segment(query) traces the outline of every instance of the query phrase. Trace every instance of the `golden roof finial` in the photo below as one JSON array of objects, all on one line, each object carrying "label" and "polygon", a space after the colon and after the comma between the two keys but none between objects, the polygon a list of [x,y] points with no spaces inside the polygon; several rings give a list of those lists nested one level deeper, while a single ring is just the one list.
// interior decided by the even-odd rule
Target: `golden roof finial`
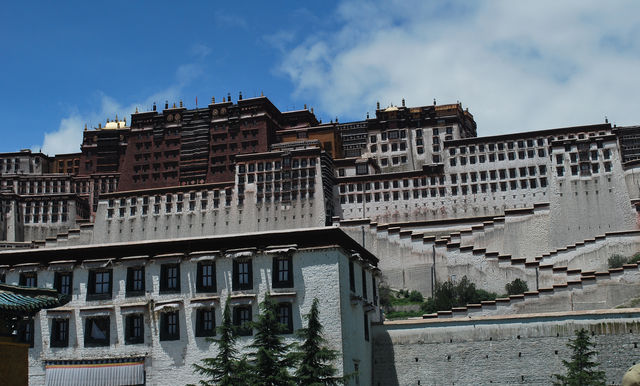
[{"label": "golden roof finial", "polygon": [[182,108],[183,107],[183,103],[181,99],[179,102],[179,106]]},{"label": "golden roof finial", "polygon": [[138,107],[136,107],[135,112],[136,113],[138,113]]},{"label": "golden roof finial", "polygon": [[176,105],[174,101],[173,106],[173,108],[176,108]]},{"label": "golden roof finial", "polygon": [[264,95],[262,90],[261,93],[261,97],[265,96]]},{"label": "golden roof finial", "polygon": [[85,122],[84,131],[87,131],[87,125]]},{"label": "golden roof finial", "polygon": [[212,96],[212,100],[211,103],[214,104],[215,104],[215,98],[216,97]]}]

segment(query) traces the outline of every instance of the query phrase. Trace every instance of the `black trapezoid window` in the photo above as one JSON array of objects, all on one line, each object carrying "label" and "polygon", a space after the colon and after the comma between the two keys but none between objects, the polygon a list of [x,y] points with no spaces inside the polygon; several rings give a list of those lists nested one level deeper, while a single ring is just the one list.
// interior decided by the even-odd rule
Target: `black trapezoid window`
[{"label": "black trapezoid window", "polygon": [[205,261],[203,262],[199,262],[197,266],[197,273],[196,292],[217,292],[216,283],[216,276],[215,261]]},{"label": "black trapezoid window", "polygon": [[144,317],[141,313],[139,314],[130,314],[125,317],[125,344],[140,344],[144,343]]},{"label": "black trapezoid window", "polygon": [[165,264],[161,265],[160,292],[180,292],[180,265],[176,263],[177,264]]},{"label": "black trapezoid window", "polygon": [[98,300],[111,299],[112,295],[112,284],[113,280],[112,273],[112,269],[106,270],[93,270],[89,271],[89,278],[87,296],[87,300]]},{"label": "black trapezoid window", "polygon": [[282,325],[282,333],[289,334],[293,332],[293,323],[292,304],[289,302],[283,302],[278,304],[277,311],[278,322]]},{"label": "black trapezoid window", "polygon": [[201,308],[196,310],[196,336],[199,337],[216,336],[215,323],[215,309],[211,308]]},{"label": "black trapezoid window", "polygon": [[272,284],[273,288],[289,288],[293,287],[292,256],[277,256],[273,258],[272,277]]},{"label": "black trapezoid window", "polygon": [[180,340],[179,317],[179,312],[178,310],[170,312],[165,312],[161,314],[160,339],[161,341]]},{"label": "black trapezoid window", "polygon": [[145,267],[130,267],[127,269],[126,288],[126,296],[135,296],[144,295],[145,291]]},{"label": "black trapezoid window", "polygon": [[68,347],[69,337],[69,318],[56,318],[52,319],[51,332],[50,347]]},{"label": "black trapezoid window", "polygon": [[94,347],[109,346],[110,342],[110,318],[108,317],[87,317],[85,322],[84,343],[84,347]]},{"label": "black trapezoid window", "polygon": [[252,321],[252,309],[250,305],[243,305],[241,306],[236,306],[233,310],[233,323],[236,328],[236,333],[241,336],[248,336],[253,334],[251,323]]},{"label": "black trapezoid window", "polygon": [[233,291],[249,290],[253,288],[253,283],[252,260],[250,259],[238,259],[233,262]]},{"label": "black trapezoid window", "polygon": [[73,289],[73,276],[72,272],[56,272],[54,276],[54,281],[55,289],[60,293],[64,295],[72,295]]}]

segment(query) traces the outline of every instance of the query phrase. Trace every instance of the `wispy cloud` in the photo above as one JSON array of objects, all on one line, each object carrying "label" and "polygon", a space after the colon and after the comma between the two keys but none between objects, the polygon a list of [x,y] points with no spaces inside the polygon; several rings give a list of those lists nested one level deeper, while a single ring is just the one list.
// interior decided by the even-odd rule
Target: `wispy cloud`
[{"label": "wispy cloud", "polygon": [[287,47],[295,40],[296,34],[293,30],[280,30],[274,33],[265,35],[263,39],[266,43],[280,51],[284,52]]},{"label": "wispy cloud", "polygon": [[226,12],[220,11],[216,11],[214,15],[214,20],[216,24],[220,24],[225,27],[235,27],[243,29],[248,29],[248,22],[243,18],[241,16]]},{"label": "wispy cloud", "polygon": [[209,55],[212,51],[210,47],[208,45],[201,43],[197,43],[192,45],[190,49],[190,53],[194,56],[199,59],[203,59]]},{"label": "wispy cloud", "polygon": [[460,99],[474,113],[481,135],[604,121],[605,115],[621,124],[639,123],[637,90],[640,86],[640,77],[636,76],[640,63],[640,20],[636,16],[640,11],[640,3],[629,1],[612,2],[605,7],[599,1],[544,1],[523,3],[503,0],[472,3],[459,1],[435,2],[393,0],[376,2],[343,1],[334,13],[340,27],[333,30],[314,30],[288,46],[279,69],[295,84],[294,97],[313,101],[328,117],[337,115],[352,119],[362,118],[379,100],[382,104],[397,103],[404,97],[410,105],[427,104],[435,98],[441,103],[452,103]]}]

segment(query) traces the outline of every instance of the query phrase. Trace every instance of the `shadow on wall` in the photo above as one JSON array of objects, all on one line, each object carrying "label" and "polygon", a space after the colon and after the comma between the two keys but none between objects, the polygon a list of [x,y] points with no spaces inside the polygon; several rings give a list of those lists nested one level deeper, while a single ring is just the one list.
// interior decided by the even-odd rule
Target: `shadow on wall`
[{"label": "shadow on wall", "polygon": [[398,378],[395,366],[396,361],[392,339],[386,329],[381,325],[374,330],[376,331],[373,336],[373,348],[372,352],[373,360],[372,374],[373,381],[373,385],[378,386],[399,386]]}]

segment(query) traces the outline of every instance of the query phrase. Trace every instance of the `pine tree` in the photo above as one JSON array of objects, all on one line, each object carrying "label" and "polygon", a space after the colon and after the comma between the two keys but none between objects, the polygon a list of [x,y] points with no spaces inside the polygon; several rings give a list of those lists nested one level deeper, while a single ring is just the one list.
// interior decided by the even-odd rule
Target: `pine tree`
[{"label": "pine tree", "polygon": [[573,351],[570,361],[563,360],[562,362],[567,370],[566,375],[554,374],[554,376],[557,380],[556,385],[582,386],[593,385],[605,385],[605,372],[594,369],[599,365],[591,358],[598,353],[591,349],[596,345],[591,342],[586,329],[575,330],[576,337],[567,344]]},{"label": "pine tree", "polygon": [[218,350],[218,354],[213,358],[207,358],[203,359],[203,365],[194,364],[196,372],[206,377],[206,380],[201,380],[200,384],[204,386],[211,386],[216,385],[227,386],[242,385],[246,384],[247,365],[246,358],[239,359],[237,349],[235,348],[236,336],[232,322],[229,306],[230,302],[228,298],[223,313],[223,320],[221,326],[218,327],[218,331],[221,335],[220,339],[208,339],[217,344]]},{"label": "pine tree", "polygon": [[319,320],[318,298],[314,298],[309,314],[304,316],[308,322],[308,326],[297,331],[298,337],[304,341],[293,354],[299,364],[295,374],[297,383],[302,386],[319,385],[337,385],[345,382],[345,377],[336,377],[337,369],[330,363],[338,357],[337,351],[330,349],[324,345],[326,342],[322,335],[324,329]]},{"label": "pine tree", "polygon": [[256,351],[251,354],[251,370],[256,384],[268,386],[286,386],[295,384],[288,370],[293,364],[289,354],[291,345],[285,344],[282,334],[286,331],[286,327],[279,323],[277,315],[277,303],[267,294],[264,300],[260,305],[260,315],[257,322],[251,324],[256,331],[252,345],[250,347]]}]

